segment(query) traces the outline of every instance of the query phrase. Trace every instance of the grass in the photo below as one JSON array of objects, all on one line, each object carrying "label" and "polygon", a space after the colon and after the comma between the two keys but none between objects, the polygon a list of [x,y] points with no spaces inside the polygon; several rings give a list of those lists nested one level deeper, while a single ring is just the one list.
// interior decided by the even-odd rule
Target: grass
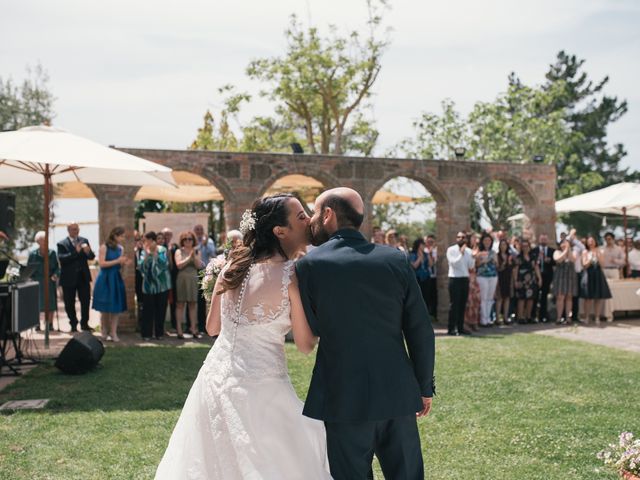
[{"label": "grass", "polygon": [[[427,479],[612,479],[617,477],[603,470],[595,454],[625,429],[640,433],[640,354],[531,334],[498,337],[437,339],[437,393],[432,414],[420,422]],[[50,398],[51,402],[44,411],[24,411],[0,415],[0,478],[5,479],[149,479],[154,474],[190,386],[209,348],[203,346],[185,347],[110,347],[102,361],[103,367],[82,377],[60,375],[51,365],[40,366],[0,394],[0,403],[11,399]],[[292,380],[299,395],[304,398],[314,358],[302,356],[287,345]]]}]

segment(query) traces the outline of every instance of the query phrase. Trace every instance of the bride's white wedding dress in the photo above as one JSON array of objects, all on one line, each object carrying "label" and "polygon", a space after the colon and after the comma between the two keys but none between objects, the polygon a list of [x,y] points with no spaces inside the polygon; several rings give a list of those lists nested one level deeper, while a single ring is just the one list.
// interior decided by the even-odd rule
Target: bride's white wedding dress
[{"label": "bride's white wedding dress", "polygon": [[289,261],[253,264],[241,287],[224,293],[221,299],[222,331],[208,355],[191,389],[156,474],[156,479],[177,480],[184,479],[203,480],[220,479],[224,480],[247,479],[258,480],[329,479],[324,423],[302,416],[302,403],[298,398],[289,379],[284,348],[284,337],[291,327],[288,288],[294,265]]}]

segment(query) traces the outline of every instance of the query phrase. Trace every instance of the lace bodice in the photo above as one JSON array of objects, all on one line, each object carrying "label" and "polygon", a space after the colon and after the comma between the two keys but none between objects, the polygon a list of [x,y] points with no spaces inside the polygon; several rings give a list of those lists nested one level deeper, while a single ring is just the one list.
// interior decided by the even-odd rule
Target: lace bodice
[{"label": "lace bodice", "polygon": [[287,370],[284,349],[284,337],[291,327],[290,312],[290,304],[288,290],[294,265],[292,261],[280,262],[266,262],[253,264],[240,287],[224,293],[221,299],[221,332],[205,363],[218,375],[242,378],[248,377],[255,378],[287,377]]}]

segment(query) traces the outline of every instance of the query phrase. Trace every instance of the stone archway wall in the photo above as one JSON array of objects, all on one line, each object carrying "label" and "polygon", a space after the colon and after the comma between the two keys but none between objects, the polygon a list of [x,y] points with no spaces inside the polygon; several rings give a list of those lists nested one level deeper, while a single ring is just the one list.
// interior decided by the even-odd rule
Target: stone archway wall
[{"label": "stone archway wall", "polygon": [[[499,163],[389,158],[372,158],[324,155],[269,153],[219,152],[180,150],[120,149],[126,152],[177,169],[190,171],[204,177],[220,190],[225,199],[225,221],[228,229],[237,227],[242,213],[278,179],[286,175],[299,174],[310,176],[322,182],[326,187],[347,186],[360,192],[370,212],[372,195],[388,180],[400,176],[411,178],[423,184],[436,201],[436,218],[438,251],[439,317],[444,319],[448,309],[447,266],[444,258],[446,249],[458,230],[467,230],[470,225],[469,207],[472,197],[479,187],[491,180],[502,180],[513,188],[521,197],[534,234],[544,233],[555,236],[555,189],[556,175],[554,166],[535,164]],[[100,237],[115,225],[133,225],[133,198],[138,189],[128,187],[93,186],[100,205]],[[126,268],[125,272],[128,295],[133,301],[134,268]],[[125,328],[133,329],[135,325],[134,311],[131,307],[129,322],[123,322]],[[362,230],[366,235],[370,234],[371,222],[366,220]]]}]

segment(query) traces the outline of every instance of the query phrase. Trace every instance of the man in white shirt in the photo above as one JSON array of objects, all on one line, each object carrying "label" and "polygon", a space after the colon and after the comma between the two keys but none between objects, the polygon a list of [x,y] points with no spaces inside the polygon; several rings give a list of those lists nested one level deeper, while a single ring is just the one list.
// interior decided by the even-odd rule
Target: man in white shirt
[{"label": "man in white shirt", "polygon": [[446,255],[449,267],[449,288],[450,304],[448,326],[448,334],[453,336],[460,335],[468,335],[472,333],[464,329],[464,314],[469,293],[469,271],[474,268],[475,263],[470,250],[466,245],[467,237],[465,233],[461,231],[456,234],[456,243],[448,248]]}]

